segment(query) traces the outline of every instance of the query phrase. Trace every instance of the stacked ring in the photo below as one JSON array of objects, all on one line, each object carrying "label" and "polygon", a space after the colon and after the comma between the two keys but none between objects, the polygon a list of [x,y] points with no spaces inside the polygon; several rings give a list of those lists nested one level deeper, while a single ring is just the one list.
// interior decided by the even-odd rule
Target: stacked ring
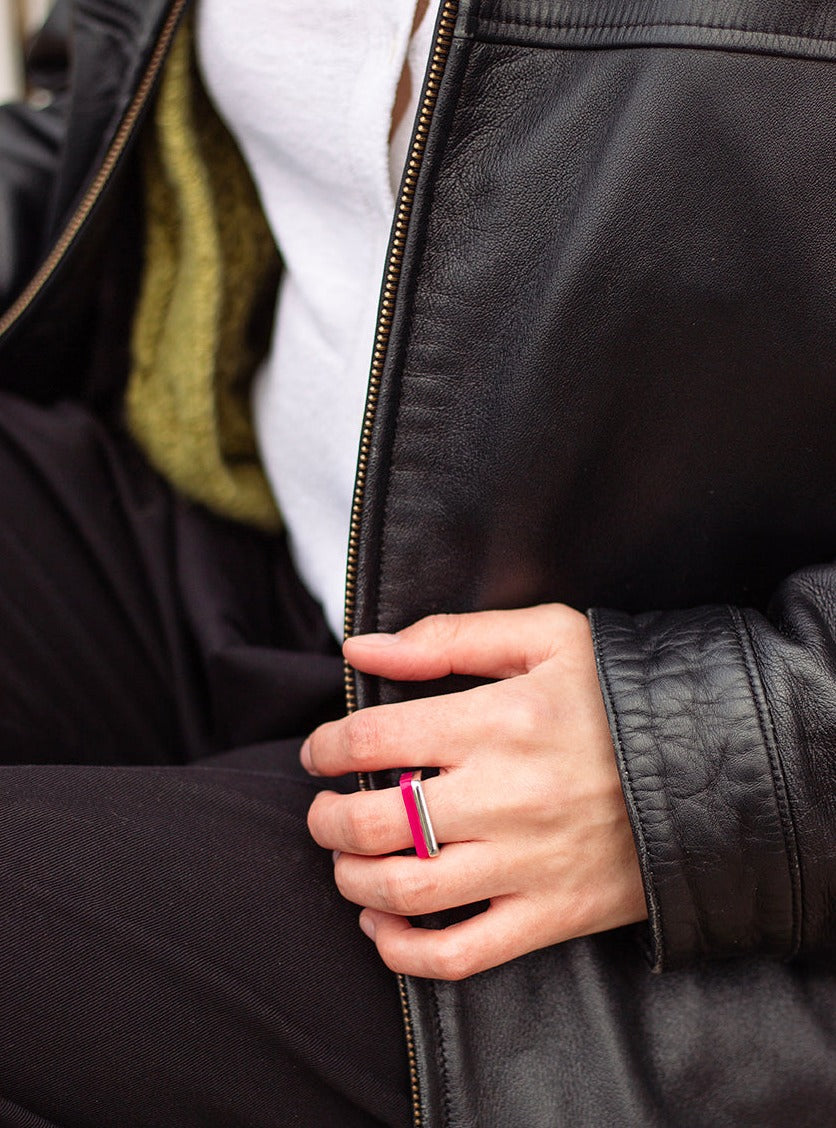
[{"label": "stacked ring", "polygon": [[438,856],[440,849],[433,828],[422,787],[420,770],[403,772],[400,777],[399,783],[417,856],[421,858],[430,858]]}]

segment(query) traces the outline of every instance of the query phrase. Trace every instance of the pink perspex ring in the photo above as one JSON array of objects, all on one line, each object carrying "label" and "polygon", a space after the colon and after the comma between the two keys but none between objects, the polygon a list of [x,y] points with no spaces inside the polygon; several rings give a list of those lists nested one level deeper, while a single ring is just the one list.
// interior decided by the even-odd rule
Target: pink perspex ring
[{"label": "pink perspex ring", "polygon": [[400,777],[399,783],[417,856],[424,859],[438,856],[440,849],[433,828],[422,787],[420,770],[403,772]]}]

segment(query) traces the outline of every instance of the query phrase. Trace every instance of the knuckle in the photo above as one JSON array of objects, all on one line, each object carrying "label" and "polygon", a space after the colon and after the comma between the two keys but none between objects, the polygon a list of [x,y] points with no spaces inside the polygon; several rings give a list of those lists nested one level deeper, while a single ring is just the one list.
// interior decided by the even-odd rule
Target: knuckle
[{"label": "knuckle", "polygon": [[506,721],[515,740],[522,745],[529,746],[539,743],[548,732],[553,721],[549,704],[542,692],[529,688],[516,687],[515,692],[507,704]]},{"label": "knuckle", "polygon": [[460,617],[449,613],[436,613],[424,619],[422,625],[424,632],[429,635],[430,640],[438,644],[442,643],[448,644],[456,638],[460,625]]},{"label": "knuckle", "polygon": [[382,841],[387,829],[384,821],[376,809],[353,802],[347,805],[343,819],[343,834],[347,851],[354,853],[374,853],[377,847]]},{"label": "knuckle", "polygon": [[545,659],[566,653],[567,649],[573,651],[589,631],[586,615],[565,604],[556,603],[546,605],[538,610],[543,611],[544,646],[542,658]]},{"label": "knuckle", "polygon": [[349,767],[359,771],[368,764],[374,763],[381,744],[380,724],[370,710],[360,710],[346,718],[344,727],[346,756]]},{"label": "knuckle", "polygon": [[414,911],[415,901],[415,883],[411,878],[407,879],[404,873],[396,872],[387,874],[382,880],[380,886],[380,897],[383,908],[387,911],[400,915],[407,915]]},{"label": "knuckle", "polygon": [[555,604],[557,628],[574,639],[582,637],[588,630],[588,621],[586,615],[565,604]]},{"label": "knuckle", "polygon": [[417,875],[411,878],[410,884],[412,901],[415,907],[415,911],[428,912],[437,907],[440,891],[440,880],[432,873],[427,872],[429,867],[421,863],[421,869]]},{"label": "knuckle", "polygon": [[467,946],[457,937],[442,933],[440,940],[436,964],[440,978],[451,981],[459,981],[473,974],[477,969],[475,958]]},{"label": "knuckle", "polygon": [[546,609],[553,619],[556,625],[560,625],[566,623],[571,616],[576,613],[568,605],[560,602],[553,602],[546,605]]},{"label": "knuckle", "polygon": [[351,853],[362,853],[363,837],[363,827],[364,821],[362,816],[354,806],[349,806],[342,816],[342,836],[345,850]]}]

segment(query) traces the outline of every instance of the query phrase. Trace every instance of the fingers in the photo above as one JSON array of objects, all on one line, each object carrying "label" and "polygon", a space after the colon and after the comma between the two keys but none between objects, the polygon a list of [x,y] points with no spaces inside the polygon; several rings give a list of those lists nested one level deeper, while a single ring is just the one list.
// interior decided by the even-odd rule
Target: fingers
[{"label": "fingers", "polygon": [[[308,825],[313,838],[322,847],[352,855],[375,856],[392,853],[412,847],[413,840],[399,787],[342,795],[332,792],[321,792],[314,800],[308,813]],[[441,786],[442,777],[425,780],[423,786],[437,839],[440,843],[466,840],[473,837],[467,813],[455,791]]]},{"label": "fingers", "polygon": [[[534,709],[521,684],[530,679],[516,676],[530,671],[533,679],[556,654],[592,653],[586,616],[558,604],[521,610],[429,617],[395,635],[359,636],[344,643],[347,657],[356,667],[394,679],[434,678],[454,671],[498,678],[493,686],[484,686],[462,693],[365,709],[316,730],[301,749],[302,764],[311,774],[329,776],[409,766],[454,766],[495,732],[509,734],[511,739],[533,733],[546,710],[551,694],[541,693]],[[500,707],[511,705],[522,724],[513,729]],[[514,686],[520,699],[507,695]]]},{"label": "fingers", "polygon": [[431,861],[402,856],[370,858],[341,854],[335,862],[335,879],[340,892],[346,899],[364,907],[405,916],[418,916],[488,899],[508,891],[497,883],[508,879],[496,859],[496,850],[482,843],[476,844],[455,842],[445,846],[440,855]]},{"label": "fingers", "polygon": [[[549,795],[532,798],[528,787],[494,787],[487,781],[483,765],[492,758],[486,753],[472,768],[443,769],[440,775],[423,781],[423,790],[438,843],[497,840],[497,836],[523,838],[523,828],[541,815],[548,820],[554,819],[554,801]],[[413,841],[400,787],[390,787],[379,790],[340,794],[323,790],[314,799],[309,810],[308,824],[312,837],[323,848],[356,855],[377,856],[411,848]]]},{"label": "fingers", "polygon": [[525,902],[519,897],[510,896],[495,899],[488,910],[466,921],[441,930],[414,928],[405,917],[366,908],[360,916],[360,925],[375,943],[381,957],[390,969],[401,974],[456,981],[496,966],[541,946],[544,942],[535,929]]},{"label": "fingers", "polygon": [[554,604],[530,608],[456,615],[436,615],[425,618],[395,634],[364,635],[347,639],[343,646],[346,658],[356,669],[398,680],[427,680],[457,673],[500,679],[527,672],[551,656],[567,631],[576,631],[586,625],[585,616],[563,605]]},{"label": "fingers", "polygon": [[[321,793],[310,808],[309,825],[317,842],[338,852],[334,873],[343,896],[365,907],[360,920],[393,971],[456,980],[505,962],[538,947],[640,919],[644,893],[600,688],[587,618],[566,607],[555,605],[519,611],[427,618],[394,636],[356,638],[345,642],[347,659],[359,668],[393,679],[434,678],[455,671],[496,679],[470,691],[367,709],[317,730],[303,747],[302,762],[312,773],[327,776],[389,768],[438,766],[440,774],[424,783],[428,805],[442,850],[434,861],[392,855],[413,845],[399,788],[351,796]],[[407,918],[486,900],[492,907],[469,921],[436,931],[412,927]]]}]

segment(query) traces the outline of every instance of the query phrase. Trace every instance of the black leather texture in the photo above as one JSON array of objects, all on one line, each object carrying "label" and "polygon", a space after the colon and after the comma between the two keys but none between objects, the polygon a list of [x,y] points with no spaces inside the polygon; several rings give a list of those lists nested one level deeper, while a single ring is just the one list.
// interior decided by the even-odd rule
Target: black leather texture
[{"label": "black leather texture", "polygon": [[[361,543],[359,630],[395,630],[424,614],[561,600],[592,611],[600,671],[646,884],[651,925],[539,952],[460,984],[409,981],[426,1124],[502,1128],[590,1125],[809,1126],[829,1122],[836,1100],[832,1014],[836,1012],[836,667],[834,607],[836,532],[836,9],[825,3],[486,3],[463,4],[423,167],[375,426]],[[359,680],[362,703],[402,700],[415,688]]]},{"label": "black leather texture", "polygon": [[[396,629],[425,614],[563,601],[591,611],[602,683],[645,880],[651,923],[542,950],[460,984],[408,981],[424,1124],[449,1128],[552,1128],[607,1124],[645,1128],[821,1128],[836,1106],[836,442],[836,7],[828,0],[473,0],[462,2],[422,165],[374,427],[361,527],[356,631]],[[161,0],[102,2],[68,6],[92,50],[115,20],[130,47],[111,72],[96,49],[84,65],[96,115],[72,115],[81,157],[62,163],[60,106],[38,126],[28,110],[0,115],[0,213],[16,237],[0,244],[0,305],[11,300],[37,262],[46,183],[68,201],[93,174],[102,138],[112,129],[168,7]],[[53,283],[49,319],[36,307],[0,345],[0,383],[40,398],[87,386],[88,336],[65,322],[75,308],[71,284],[126,213],[125,181],[116,181]],[[360,704],[405,699],[417,688],[358,678]],[[59,315],[63,333],[81,342],[68,360],[48,322]]]},{"label": "black leather texture", "polygon": [[134,162],[135,140],[145,115],[139,114],[90,214],[77,228],[72,222],[77,206],[96,178],[146,72],[163,25],[173,5],[166,0],[57,0],[43,34],[36,40],[28,66],[33,87],[48,90],[53,98],[43,109],[29,103],[0,106],[0,310],[5,311],[46,260],[59,240],[67,240],[68,249],[24,313],[0,335],[0,387],[43,402],[65,394],[80,395],[92,402],[111,398],[120,391],[127,367],[130,317],[141,260],[141,223],[136,197],[142,185]]}]

